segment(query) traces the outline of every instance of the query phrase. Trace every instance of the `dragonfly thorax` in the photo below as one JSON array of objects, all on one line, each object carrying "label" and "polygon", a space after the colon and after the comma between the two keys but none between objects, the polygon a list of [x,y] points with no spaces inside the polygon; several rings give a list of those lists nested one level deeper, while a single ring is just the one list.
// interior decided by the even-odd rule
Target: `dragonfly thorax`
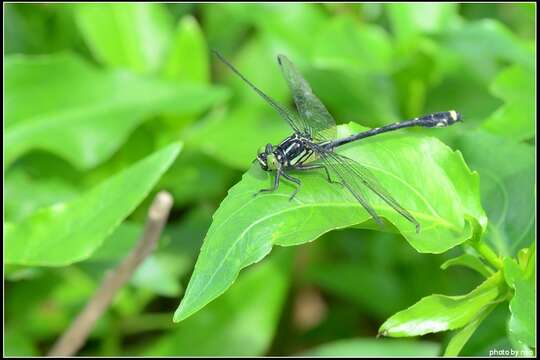
[{"label": "dragonfly thorax", "polygon": [[298,134],[294,134],[284,139],[280,144],[273,146],[269,144],[258,150],[257,160],[263,170],[268,171],[290,168],[302,164],[310,158],[314,154],[307,144],[312,142],[310,139]]}]

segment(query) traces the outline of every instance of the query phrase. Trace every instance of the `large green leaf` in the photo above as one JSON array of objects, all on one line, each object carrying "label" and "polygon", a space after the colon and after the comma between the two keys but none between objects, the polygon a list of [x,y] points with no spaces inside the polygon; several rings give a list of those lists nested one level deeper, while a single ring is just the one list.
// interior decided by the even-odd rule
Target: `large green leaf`
[{"label": "large green leaf", "polygon": [[495,80],[491,89],[494,94],[504,100],[505,104],[487,119],[481,126],[489,132],[506,137],[515,141],[529,139],[535,135],[535,123],[536,125],[535,106],[536,97],[535,90],[535,73],[532,68],[528,71],[524,68],[516,65],[501,72]]},{"label": "large green leaf", "polygon": [[332,67],[335,68],[340,68],[347,71],[354,71],[371,72],[376,73],[381,72],[388,73],[391,68],[392,60],[392,49],[390,39],[388,35],[382,28],[365,24],[360,24],[351,17],[334,17],[322,30],[318,35],[312,55],[313,61],[317,67],[324,68]]},{"label": "large green leaf", "polygon": [[45,179],[34,177],[19,169],[6,173],[5,184],[5,191],[7,195],[4,200],[5,216],[5,220],[12,222],[18,222],[38,209],[42,207],[49,206],[56,203],[67,201],[76,196],[78,192],[74,185],[59,179]]},{"label": "large green leaf", "polygon": [[386,11],[395,37],[401,42],[406,41],[417,40],[416,36],[425,33],[432,34],[455,26],[458,21],[457,14],[458,4],[450,4],[424,3],[420,4],[408,3],[402,3],[398,4],[386,4]]},{"label": "large green leaf", "polygon": [[[171,254],[164,252],[160,252],[156,249],[137,269],[130,280],[130,285],[150,291],[155,294],[167,297],[176,297],[181,294],[182,289],[178,279],[181,273],[183,276],[192,266],[191,262],[184,257],[180,257],[175,254]],[[96,279],[104,277],[104,272],[108,270],[125,258],[128,253],[134,248],[144,229],[143,225],[137,223],[125,221],[117,227],[114,231],[92,255],[84,262],[80,266],[92,273]],[[160,245],[164,242],[163,235],[160,240]]]},{"label": "large green leaf", "polygon": [[392,270],[386,271],[381,268],[376,268],[371,264],[351,262],[337,263],[332,262],[327,264],[315,264],[308,274],[308,279],[316,284],[323,289],[353,302],[373,316],[384,319],[400,309],[400,306],[405,306],[403,293],[406,285],[401,282],[402,278],[398,277]]},{"label": "large green leaf", "polygon": [[[535,347],[536,334],[535,325],[536,314],[535,297],[536,292],[535,285],[536,285],[535,278],[536,265],[535,258],[535,245],[528,249],[528,255],[526,261],[522,264],[519,264],[514,260],[510,258],[505,258],[504,263],[504,273],[506,281],[510,287],[514,289],[514,295],[510,303],[510,307],[511,315],[509,323],[509,335],[514,339],[517,344],[523,344],[531,348]],[[523,264],[523,269],[519,266]]]},{"label": "large green leaf", "polygon": [[282,253],[278,253],[244,273],[240,277],[227,294],[188,320],[176,326],[173,331],[145,349],[145,355],[160,356],[242,356],[249,356],[262,355],[266,352],[276,330],[280,313],[286,297],[290,276],[291,254],[289,249],[283,249]]},{"label": "large green leaf", "polygon": [[290,128],[273,110],[264,107],[249,105],[244,105],[228,112],[222,111],[216,111],[212,113],[197,127],[188,132],[184,139],[187,145],[197,149],[221,161],[228,166],[243,170],[249,168],[256,156],[258,149],[270,142],[275,144],[290,134]]},{"label": "large green leaf", "polygon": [[324,344],[299,354],[303,356],[315,356],[334,357],[338,356],[345,357],[350,356],[375,357],[418,356],[433,357],[439,354],[440,345],[432,342],[397,339],[384,339],[359,338],[340,340]]},{"label": "large green leaf", "polygon": [[306,78],[311,85],[315,93],[324,103],[339,124],[353,121],[363,124],[373,126],[395,122],[400,120],[396,100],[395,88],[389,76],[385,74],[367,72],[363,73],[361,68],[354,69],[357,71],[345,71],[332,64],[326,66],[323,62],[320,66],[316,63],[305,71]]},{"label": "large green leaf", "polygon": [[[238,45],[243,39],[246,34],[251,30],[250,25],[251,22],[247,15],[250,13],[249,4],[241,3],[208,3],[206,4],[199,4],[200,14],[204,32],[207,37],[210,47],[217,49],[223,53],[228,53],[234,49],[237,49]],[[234,22],[229,20],[234,18]]]},{"label": "large green leaf", "polygon": [[429,333],[451,330],[460,328],[472,321],[483,311],[485,307],[494,301],[501,293],[502,274],[498,272],[486,280],[480,285],[468,294],[459,296],[431,295],[423,298],[418,302],[407,309],[401,311],[394,315],[384,322],[379,329],[379,333],[385,336],[397,337],[414,336],[423,335]]},{"label": "large green leaf", "polygon": [[535,158],[534,146],[513,141],[501,136],[493,135],[484,131],[474,131],[459,137],[458,142],[459,146],[471,168],[480,173],[482,202],[490,220],[488,224],[487,240],[496,250],[501,255],[515,255],[519,249],[529,246],[534,241],[535,217]]},{"label": "large green leaf", "polygon": [[253,4],[248,5],[249,10],[248,13],[254,26],[270,39],[273,49],[279,49],[279,52],[288,54],[291,58],[309,54],[314,46],[313,36],[317,34],[324,28],[326,24],[327,14],[317,4],[299,3],[294,3],[285,7],[272,4],[257,5]]},{"label": "large green leaf", "polygon": [[37,349],[31,338],[26,334],[24,332],[20,331],[15,328],[6,329],[4,341],[5,351],[4,355],[11,357],[16,357],[35,356],[39,356]]},{"label": "large green leaf", "polygon": [[[278,51],[272,48],[268,38],[261,35],[257,35],[249,40],[232,58],[224,54],[244,76],[252,82],[256,86],[275,100],[286,104],[290,99],[286,81],[284,80],[277,61],[277,57]],[[233,89],[235,95],[237,94],[242,101],[241,106],[246,106],[248,102],[256,106],[268,106],[268,104],[234,73],[229,69],[218,61],[218,69],[223,73],[225,83]],[[293,58],[296,64],[297,59]],[[265,68],[265,72],[260,70]]]},{"label": "large green leaf", "polygon": [[167,55],[162,71],[163,75],[170,79],[175,79],[179,81],[204,84],[208,83],[210,72],[208,51],[204,36],[196,20],[191,16],[186,16],[179,21],[173,41]]},{"label": "large green leaf", "polygon": [[162,65],[164,54],[169,45],[173,30],[172,19],[163,4],[139,3],[112,3],[100,4],[78,4],[76,10],[76,18],[77,24],[87,44],[98,60],[107,65],[114,67],[123,67],[142,73],[147,73],[155,71]]},{"label": "large green leaf", "polygon": [[187,203],[203,200],[223,198],[228,188],[234,183],[237,173],[217,160],[200,152],[190,151],[186,150],[178,157],[167,172],[162,178],[159,183],[160,186],[167,189],[173,196],[175,201],[175,206],[179,207]]},{"label": "large green leaf", "polygon": [[46,6],[40,6],[40,4],[22,3],[10,3],[4,8],[5,12],[5,54],[13,54],[17,53],[32,54],[41,54],[57,52],[70,48],[78,48],[80,37],[75,24],[72,13],[72,5],[63,3],[51,3]]},{"label": "large green leaf", "polygon": [[164,112],[179,113],[193,113],[207,108],[223,97],[224,91],[204,86],[180,86],[170,82],[140,77],[124,72],[100,71],[74,55],[61,54],[36,57],[13,56],[6,58],[5,71],[5,134],[4,138],[5,166],[9,166],[14,160],[31,149],[44,149],[64,158],[80,169],[87,169],[93,167],[109,157],[116,151],[135,127],[152,115]]},{"label": "large green leaf", "polygon": [[51,266],[61,266],[88,258],[101,244],[104,240],[118,225],[148,194],[157,181],[170,165],[180,150],[180,144],[173,144],[151,155],[112,177],[68,203],[56,204],[38,211],[21,222],[9,228],[5,235],[5,247],[4,262],[11,264]]},{"label": "large green leaf", "polygon": [[[233,187],[214,216],[213,222],[206,237],[185,297],[175,315],[175,321],[184,319],[224,292],[234,280],[241,269],[261,259],[269,253],[273,245],[296,245],[311,241],[331,230],[360,224],[365,227],[374,226],[368,214],[344,187],[328,183],[321,173],[299,174],[303,182],[302,189],[292,202],[288,200],[293,189],[285,181],[275,193],[254,197],[255,192],[269,186],[271,177],[254,164],[238,184]],[[473,233],[468,218],[472,217],[485,226],[485,216],[479,202],[478,176],[470,172],[459,153],[455,153],[436,139],[424,137],[389,135],[370,139],[362,143],[346,145],[341,152],[364,165],[374,172],[383,186],[408,210],[417,218],[423,229],[416,235],[414,226],[390,208],[372,193],[365,194],[377,212],[395,226],[417,251],[435,253],[443,252],[469,239]],[[344,126],[339,128],[341,137],[360,130],[358,126],[351,128]]]},{"label": "large green leaf", "polygon": [[446,31],[441,35],[440,42],[451,55],[460,58],[462,62],[472,69],[476,75],[487,83],[491,83],[492,77],[498,73],[501,67],[502,61],[519,64],[531,68],[534,63],[534,54],[533,47],[526,42],[514,35],[504,24],[494,19],[484,19],[474,22],[466,22],[457,28]]},{"label": "large green leaf", "polygon": [[497,304],[488,306],[484,311],[482,311],[477,317],[464,327],[460,329],[453,335],[446,348],[444,355],[447,356],[458,356],[462,349],[480,325],[485,318],[493,311]]}]

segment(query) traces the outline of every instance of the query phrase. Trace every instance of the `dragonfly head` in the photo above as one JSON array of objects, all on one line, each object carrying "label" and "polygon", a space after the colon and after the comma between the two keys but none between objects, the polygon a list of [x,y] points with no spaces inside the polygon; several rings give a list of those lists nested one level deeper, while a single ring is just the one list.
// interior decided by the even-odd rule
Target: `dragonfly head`
[{"label": "dragonfly head", "polygon": [[275,170],[277,166],[276,167],[276,162],[277,160],[273,152],[273,148],[271,144],[267,144],[266,146],[259,149],[257,155],[257,160],[259,163],[262,169],[266,171]]}]

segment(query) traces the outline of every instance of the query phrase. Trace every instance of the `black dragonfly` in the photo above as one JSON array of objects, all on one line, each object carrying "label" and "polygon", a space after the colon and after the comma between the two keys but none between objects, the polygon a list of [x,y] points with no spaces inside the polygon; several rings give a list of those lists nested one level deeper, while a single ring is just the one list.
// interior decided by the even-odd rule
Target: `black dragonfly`
[{"label": "black dragonfly", "polygon": [[[277,145],[268,144],[258,151],[256,160],[264,171],[276,171],[273,187],[269,189],[262,189],[254,195],[277,190],[281,176],[297,185],[290,198],[292,200],[301,187],[301,180],[289,174],[290,170],[302,171],[320,169],[324,170],[329,183],[339,183],[346,187],[350,192],[380,226],[384,224],[364,195],[364,189],[369,189],[416,227],[416,232],[420,232],[420,223],[392,197],[388,191],[382,187],[373,174],[364,166],[354,160],[333,151],[338,147],[360,139],[403,128],[417,126],[429,128],[434,127],[446,127],[462,120],[460,113],[454,110],[434,113],[409,120],[392,124],[362,132],[336,140],[336,122],[322,103],[315,95],[307,82],[285,55],[277,55],[278,62],[292,94],[298,111],[298,115],[279,104],[260,90],[245,77],[217,51],[213,51],[216,56],[245,82],[285,119],[295,132]],[[339,181],[332,180],[329,172],[336,175]]]}]

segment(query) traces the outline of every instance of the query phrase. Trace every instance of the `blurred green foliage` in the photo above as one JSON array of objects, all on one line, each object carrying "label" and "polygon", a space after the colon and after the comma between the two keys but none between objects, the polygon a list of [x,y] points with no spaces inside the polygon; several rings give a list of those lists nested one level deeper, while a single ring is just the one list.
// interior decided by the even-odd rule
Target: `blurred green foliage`
[{"label": "blurred green foliage", "polygon": [[[45,355],[97,288],[106,271],[118,263],[135,243],[143,227],[151,195],[161,188],[172,192],[175,207],[158,246],[100,320],[79,355],[360,355],[373,356],[488,355],[491,349],[535,350],[535,212],[535,3],[523,4],[122,4],[5,4],[4,85],[4,198],[5,355]],[[463,113],[465,123],[441,131],[411,130],[415,134],[436,137],[461,153],[468,166],[479,173],[481,200],[488,219],[485,241],[503,261],[497,275],[488,273],[473,247],[454,248],[440,255],[419,253],[399,234],[360,229],[334,230],[307,244],[277,250],[259,264],[245,270],[226,293],[185,321],[174,325],[171,318],[187,284],[214,213],[233,184],[249,169],[259,146],[278,142],[291,131],[254,93],[209,55],[209,49],[218,49],[263,91],[282,103],[293,105],[275,57],[285,53],[298,67],[338,122],[377,126],[434,111],[455,109]],[[421,300],[432,304],[420,310],[422,316],[443,305],[469,299],[479,307],[467,324],[447,319],[455,333],[435,333],[420,340],[374,339],[385,320],[406,325]],[[503,287],[506,302],[493,302]]]}]

